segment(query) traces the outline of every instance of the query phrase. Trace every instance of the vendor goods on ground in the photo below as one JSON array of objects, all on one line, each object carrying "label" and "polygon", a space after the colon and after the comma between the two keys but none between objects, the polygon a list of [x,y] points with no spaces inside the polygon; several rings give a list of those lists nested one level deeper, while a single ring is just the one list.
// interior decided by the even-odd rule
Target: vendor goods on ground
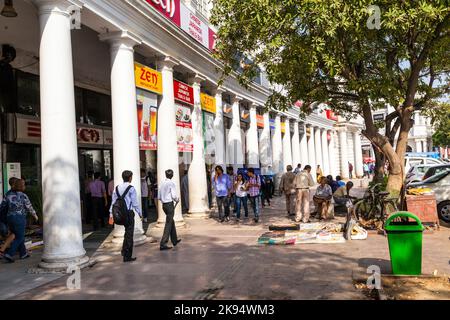
[{"label": "vendor goods on ground", "polygon": [[296,223],[289,223],[287,224],[273,224],[269,226],[269,230],[274,231],[296,230],[300,230],[300,224]]}]

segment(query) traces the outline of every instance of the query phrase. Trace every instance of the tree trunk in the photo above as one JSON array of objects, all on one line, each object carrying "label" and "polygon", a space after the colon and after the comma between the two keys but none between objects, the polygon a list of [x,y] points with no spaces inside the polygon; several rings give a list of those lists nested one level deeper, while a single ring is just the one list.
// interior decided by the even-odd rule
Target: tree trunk
[{"label": "tree trunk", "polygon": [[377,183],[382,183],[384,179],[385,171],[385,158],[384,154],[380,151],[376,145],[373,145],[374,152],[375,156],[375,163],[374,182]]}]

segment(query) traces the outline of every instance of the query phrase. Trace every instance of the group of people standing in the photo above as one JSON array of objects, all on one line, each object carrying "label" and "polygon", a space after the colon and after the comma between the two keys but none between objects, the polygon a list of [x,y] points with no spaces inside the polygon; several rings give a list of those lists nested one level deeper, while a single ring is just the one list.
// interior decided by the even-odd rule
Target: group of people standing
[{"label": "group of people standing", "polygon": [[[311,165],[306,165],[302,171],[300,163],[295,170],[290,165],[286,167],[287,172],[283,174],[280,183],[280,191],[285,195],[286,201],[286,210],[288,216],[295,216],[295,221],[306,223],[310,222],[310,190],[316,184],[311,174]],[[313,196],[313,201],[317,210],[318,220],[327,219],[332,203],[332,198],[338,205],[350,197],[349,192],[353,185],[351,181],[346,184],[338,175],[334,181],[332,176],[324,177],[319,165],[317,168],[317,181],[319,184]]]}]

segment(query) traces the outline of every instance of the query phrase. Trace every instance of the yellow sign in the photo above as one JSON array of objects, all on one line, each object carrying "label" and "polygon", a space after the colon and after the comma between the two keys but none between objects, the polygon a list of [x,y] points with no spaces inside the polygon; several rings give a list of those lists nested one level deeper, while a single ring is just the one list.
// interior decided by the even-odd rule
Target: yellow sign
[{"label": "yellow sign", "polygon": [[157,71],[143,65],[135,63],[135,77],[136,87],[156,93],[162,95],[162,77],[161,73]]},{"label": "yellow sign", "polygon": [[284,133],[286,132],[286,126],[284,122],[282,122],[281,125],[281,132]]},{"label": "yellow sign", "polygon": [[214,113],[215,115],[216,111],[216,99],[213,97],[203,93],[201,93],[201,105],[202,109],[208,112]]}]

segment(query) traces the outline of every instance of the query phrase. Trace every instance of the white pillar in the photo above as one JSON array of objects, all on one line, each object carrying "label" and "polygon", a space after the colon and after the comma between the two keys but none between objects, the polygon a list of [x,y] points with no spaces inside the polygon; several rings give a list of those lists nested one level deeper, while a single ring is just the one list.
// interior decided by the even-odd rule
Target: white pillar
[{"label": "white pillar", "polygon": [[308,146],[306,128],[306,126],[307,125],[303,124],[303,132],[304,132],[301,138],[300,145],[300,149],[301,149],[300,153],[301,159],[302,168],[307,165],[309,164],[308,151]]},{"label": "white pillar", "polygon": [[329,154],[328,139],[327,134],[328,136],[328,131],[326,130],[322,130],[321,134],[322,150],[323,163],[323,167],[322,169],[325,176],[329,175],[331,174],[329,158]]},{"label": "white pillar", "polygon": [[281,120],[280,115],[276,115],[275,120],[275,130],[272,139],[272,152],[273,168],[275,189],[278,190],[279,185],[282,173],[283,173],[283,152],[282,143],[281,124]]},{"label": "white pillar", "polygon": [[324,172],[323,163],[322,156],[321,137],[321,129],[318,127],[315,128],[314,137],[315,151],[316,169],[318,164]]},{"label": "white pillar", "polygon": [[208,198],[206,170],[204,151],[203,123],[201,103],[200,92],[201,94],[201,81],[206,80],[198,75],[189,80],[192,84],[194,93],[194,106],[191,118],[192,119],[193,141],[193,155],[188,174],[189,188],[189,212],[190,216],[201,217],[206,217],[209,211],[208,202]]},{"label": "white pillar", "polygon": [[315,137],[314,127],[310,125],[310,137],[309,137],[307,146],[308,146],[308,163],[311,167],[311,173],[314,179],[315,182],[316,180],[316,159],[315,154],[316,156],[315,149],[315,145],[314,141]]},{"label": "white pillar", "polygon": [[83,247],[81,220],[79,174],[75,111],[74,89],[70,17],[69,8],[76,1],[33,1],[39,10],[39,17],[41,34],[39,55],[40,59],[41,144],[42,152],[42,186],[43,202],[44,250],[40,267],[47,269],[66,270],[69,265],[82,265],[87,263],[89,259]]},{"label": "white pillar", "polygon": [[261,164],[262,168],[268,169],[269,166],[273,166],[272,161],[271,139],[270,132],[270,117],[269,113],[265,113],[263,116],[264,122],[264,127],[261,133],[259,143],[259,149]]},{"label": "white pillar", "polygon": [[256,118],[257,113],[256,108],[257,107],[255,103],[250,104],[250,125],[247,133],[246,144],[246,150],[248,157],[248,167],[258,168],[260,167],[259,156],[259,149],[257,121],[257,116]]},{"label": "white pillar", "polygon": [[[157,179],[159,184],[166,179],[165,175],[165,171],[171,169],[174,173],[172,180],[176,186],[177,197],[180,197],[180,179],[178,157],[178,150],[176,134],[176,120],[173,81],[173,67],[179,63],[171,57],[167,56],[160,62],[163,86],[163,96],[158,111],[158,133],[157,168]],[[166,216],[162,209],[162,204],[158,200],[158,227],[164,227]],[[178,205],[175,210],[175,214],[174,218],[176,225],[181,226],[185,224],[183,218],[181,210],[181,205]]]},{"label": "white pillar", "polygon": [[240,114],[239,103],[243,99],[237,96],[234,98],[232,107],[233,117],[232,125],[229,131],[228,138],[228,163],[233,166],[235,170],[238,168],[243,166],[244,162],[244,158],[242,150],[242,139],[240,125]]},{"label": "white pillar", "polygon": [[423,151],[421,152],[428,152],[428,144],[426,139],[422,141],[424,142],[423,145]]},{"label": "white pillar", "polygon": [[347,146],[347,133],[345,129],[346,128],[340,128],[339,133],[340,154],[340,174],[343,180],[344,179],[348,179],[349,177],[348,159]]},{"label": "white pillar", "polygon": [[215,164],[225,166],[226,161],[225,154],[225,135],[223,113],[223,106],[222,97],[223,89],[217,87],[215,96],[216,104],[216,113],[214,122],[215,144],[216,149],[215,160]]},{"label": "white pillar", "polygon": [[[297,121],[294,121],[294,130],[292,138],[292,162],[294,167],[295,167],[300,163],[301,163],[300,148],[299,126],[299,124]],[[306,165],[304,164],[302,164],[302,165]]]},{"label": "white pillar", "polygon": [[363,160],[361,142],[361,136],[359,131],[355,131],[357,132],[353,132],[354,147],[355,159],[355,171],[356,177],[361,178],[364,176],[363,165]]},{"label": "white pillar", "polygon": [[415,140],[416,146],[416,152],[422,152],[422,150],[421,141],[419,140]]},{"label": "white pillar", "polygon": [[[140,169],[140,160],[137,115],[135,78],[134,69],[134,46],[141,43],[137,37],[125,31],[120,31],[100,35],[100,40],[110,42],[111,68],[111,88],[112,110],[113,134],[113,148],[114,178],[115,186],[123,182],[121,177],[123,171],[128,170],[133,173],[132,184],[137,193],[138,200],[141,200]],[[141,243],[146,240],[141,220],[136,213],[135,218],[134,243]],[[114,232],[115,242],[119,243],[123,241],[124,227],[115,225]]]},{"label": "white pillar", "polygon": [[289,118],[285,118],[285,133],[282,140],[283,144],[283,172],[286,172],[286,167],[293,164],[292,161],[292,152],[291,143],[290,126],[290,122]]},{"label": "white pillar", "polygon": [[338,174],[338,169],[337,171],[338,166],[336,158],[335,138],[335,132],[331,131],[330,132],[331,139],[330,139],[328,147],[329,147],[329,161],[330,173],[333,177],[334,179]]}]

